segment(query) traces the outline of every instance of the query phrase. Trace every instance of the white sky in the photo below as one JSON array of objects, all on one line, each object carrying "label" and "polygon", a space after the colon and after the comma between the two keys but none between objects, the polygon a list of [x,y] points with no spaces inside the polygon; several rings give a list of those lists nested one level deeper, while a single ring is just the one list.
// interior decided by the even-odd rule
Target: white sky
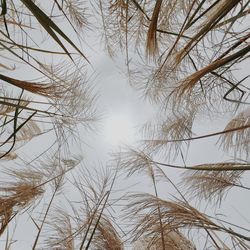
[{"label": "white sky", "polygon": [[[128,83],[126,77],[122,74],[120,69],[124,67],[122,60],[119,58],[113,61],[104,53],[102,48],[95,47],[95,51],[86,49],[86,54],[90,54],[90,60],[93,59],[94,76],[93,81],[95,91],[98,95],[97,106],[101,114],[101,119],[97,124],[95,134],[80,129],[81,139],[87,144],[82,144],[79,151],[83,150],[84,164],[88,165],[103,166],[109,163],[110,157],[110,152],[117,151],[123,142],[128,145],[134,145],[136,140],[140,138],[138,128],[145,122],[154,118],[157,113],[157,108],[145,100],[140,97],[140,93],[137,93]],[[236,187],[228,196],[226,201],[222,205],[222,209],[225,213],[230,215],[229,221],[248,227],[250,222],[246,219],[250,205],[250,200],[245,198],[248,194],[243,191],[238,192]],[[218,150],[218,146],[214,145],[214,138],[209,139],[196,141],[190,149],[187,159],[187,165],[194,164],[200,164],[206,162],[218,162],[229,157]],[[133,186],[133,190],[145,191],[149,192],[154,190],[148,179],[139,175],[123,181],[118,184],[115,188]],[[29,238],[35,228],[28,225],[23,228],[18,225],[15,237],[18,241],[13,245],[13,249],[24,250],[29,249],[30,245]],[[196,133],[199,135],[205,132],[207,133],[222,130],[226,121],[218,120],[209,122],[206,120],[195,125]],[[46,143],[51,139],[45,136],[36,140],[32,145],[40,143],[38,147],[27,146],[29,150],[39,151],[42,147],[46,147]],[[164,183],[159,185],[160,189],[159,192],[165,197],[169,196],[173,190],[168,184]],[[167,172],[173,179],[177,181],[178,172],[167,170]],[[26,224],[25,217],[20,219],[17,225]],[[213,214],[213,208],[207,208],[208,214]],[[2,249],[4,242],[0,241],[0,249]],[[89,45],[95,40],[91,38],[88,42]],[[134,183],[139,183],[135,188]],[[182,163],[179,159],[177,163]]]}]

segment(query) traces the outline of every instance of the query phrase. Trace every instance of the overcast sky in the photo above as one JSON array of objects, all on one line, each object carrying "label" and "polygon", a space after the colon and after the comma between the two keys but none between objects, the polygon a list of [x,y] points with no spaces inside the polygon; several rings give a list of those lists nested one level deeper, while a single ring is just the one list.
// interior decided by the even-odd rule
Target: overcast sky
[{"label": "overcast sky", "polygon": [[[125,144],[133,147],[140,138],[139,127],[146,122],[150,120],[154,120],[158,113],[157,106],[142,98],[141,94],[131,87],[123,71],[125,71],[124,62],[119,55],[116,59],[112,60],[106,55],[101,44],[93,48],[84,50],[92,63],[91,82],[94,86],[94,91],[97,95],[97,109],[100,114],[100,119],[95,126],[96,128],[94,132],[87,132],[80,127],[79,133],[83,143],[77,150],[83,157],[84,165],[91,166],[110,166],[111,152],[119,151],[121,146]],[[214,138],[209,138],[205,140],[195,141],[190,148],[186,161],[187,165],[194,164],[200,164],[206,162],[218,162],[225,159],[231,158],[219,150]],[[241,190],[240,195],[236,187],[228,196],[226,201],[222,205],[222,211],[230,215],[229,221],[248,227],[250,222],[246,217],[250,204],[250,200],[245,198],[246,193]],[[115,185],[115,189],[132,186],[132,190],[153,192],[152,186],[145,176],[137,176],[127,179],[122,178],[122,183]],[[222,130],[228,118],[224,120],[201,120],[194,125],[196,135]],[[30,226],[25,227],[25,231],[18,226],[15,238],[19,240],[13,245],[13,249],[24,250],[29,249],[30,245],[28,241],[30,237],[29,233],[35,232]],[[27,146],[24,150],[38,152],[52,139],[46,136],[39,138],[40,142],[36,148],[33,147],[37,141],[32,144]],[[173,190],[168,183],[162,183],[159,192],[164,198],[171,196]],[[179,171],[165,170],[174,181],[178,182]],[[209,214],[213,214],[214,208],[209,207],[205,210]],[[25,219],[21,219],[17,224],[22,225],[26,223]],[[97,39],[89,37],[88,44],[90,44]],[[183,164],[182,159],[177,159],[177,164]],[[0,250],[4,243],[3,240],[0,245]],[[138,185],[134,188],[133,186],[134,182]],[[239,202],[243,205],[238,206]],[[158,159],[163,161],[165,159]]]}]

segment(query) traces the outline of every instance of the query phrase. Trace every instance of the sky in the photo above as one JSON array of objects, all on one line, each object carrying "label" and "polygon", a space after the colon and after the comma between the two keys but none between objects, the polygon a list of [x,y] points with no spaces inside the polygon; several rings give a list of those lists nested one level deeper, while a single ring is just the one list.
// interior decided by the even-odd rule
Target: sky
[{"label": "sky", "polygon": [[[127,146],[135,146],[137,141],[141,139],[140,126],[149,121],[154,121],[159,114],[159,108],[142,97],[140,92],[136,91],[129,83],[124,73],[124,63],[120,60],[111,60],[100,48],[96,70],[98,73],[96,80],[96,87],[99,93],[98,100],[99,105],[103,110],[103,116],[97,129],[97,134],[87,150],[86,153],[89,162],[97,162],[109,166],[109,162],[112,157],[112,153],[122,150]],[[227,220],[243,227],[248,228],[250,222],[247,218],[248,210],[250,204],[248,199],[243,199],[248,193],[244,191],[234,188],[228,194],[219,207],[214,206],[210,206],[203,202],[198,203],[193,200],[191,203],[210,215],[217,214],[218,218]],[[188,165],[226,161],[234,157],[220,150],[218,140],[212,137],[207,139],[194,141],[191,145],[186,155],[185,162]],[[147,176],[138,174],[127,179],[124,177],[118,180],[117,188],[122,186],[126,192],[144,192],[153,193],[153,187],[151,182]],[[231,115],[221,118],[210,120],[202,116],[194,125],[195,136],[223,130]],[[158,184],[158,188],[159,196],[167,199],[171,199],[177,195],[173,187],[165,182]],[[164,169],[165,173],[176,183],[180,183],[180,172],[169,169]],[[182,161],[179,157],[174,163],[182,165]],[[249,179],[247,176],[242,180],[245,184],[249,183]],[[163,162],[165,161],[164,156],[158,159]],[[223,213],[229,217],[223,217]]]},{"label": "sky", "polygon": [[[113,158],[112,154],[127,146],[135,146],[136,142],[140,136],[139,130],[141,125],[151,119],[156,113],[156,108],[146,100],[130,86],[124,74],[121,70],[123,63],[122,59],[112,60],[104,51],[102,47],[91,49],[87,50],[85,48],[86,53],[91,55],[93,67],[90,71],[91,79],[90,84],[93,84],[93,91],[96,95],[96,106],[98,115],[98,119],[93,126],[94,130],[87,130],[81,126],[76,129],[81,142],[74,143],[70,150],[75,152],[76,155],[82,155],[83,161],[81,168],[88,167],[92,172],[92,169],[110,168],[111,162]],[[36,231],[36,227],[29,222],[29,214],[24,213],[13,224],[9,231],[13,236],[14,243],[11,249],[25,250],[30,248],[32,243],[31,236],[35,237]],[[19,150],[19,159],[32,162],[32,157],[37,155],[46,150],[48,146],[54,141],[55,137],[50,133],[35,138]],[[141,182],[137,177],[127,180],[123,176],[122,179],[123,184],[115,186],[115,189],[125,189]],[[79,199],[79,194],[75,194],[71,187],[65,187],[67,194],[73,199]],[[37,210],[44,208],[43,202],[47,203],[50,196],[50,190],[39,204]],[[21,69],[17,68],[17,72],[14,72],[15,77],[26,78]],[[31,70],[28,75],[29,80],[36,79],[36,74]],[[137,185],[137,191],[145,191],[145,186]],[[146,181],[147,191],[151,191],[151,183]],[[0,241],[0,249],[4,248],[5,238]],[[8,166],[12,164],[5,161],[1,165]],[[50,46],[45,43],[45,47],[50,48]],[[38,100],[43,100],[43,98],[38,97]],[[96,39],[90,38],[90,42]],[[65,206],[63,200],[60,202]],[[37,216],[36,211],[34,216]],[[15,228],[14,224],[18,225]]]},{"label": "sky", "polygon": [[[157,106],[144,99],[139,92],[134,89],[129,83],[124,73],[125,69],[121,54],[112,60],[104,50],[102,44],[96,42],[96,38],[89,37],[86,41],[88,45],[84,49],[85,54],[90,56],[90,60],[92,64],[91,77],[91,81],[94,91],[97,95],[96,105],[100,118],[96,123],[94,131],[86,131],[81,125],[78,130],[82,143],[78,148],[75,144],[77,154],[82,154],[84,165],[90,168],[109,167],[113,156],[111,153],[117,152],[122,149],[127,145],[133,147],[141,137],[139,128],[146,122],[155,119],[158,115],[159,110]],[[226,154],[219,150],[213,137],[208,139],[196,141],[190,147],[186,160],[187,165],[204,163],[205,162],[216,162],[230,158]],[[225,211],[230,217],[230,221],[245,227],[249,227],[249,220],[246,218],[250,204],[249,199],[243,199],[248,194],[242,190],[239,195],[237,189],[234,189],[223,203],[220,211]],[[130,191],[153,192],[152,184],[145,175],[136,175],[128,179],[121,175],[118,183],[115,183],[115,189],[120,189],[126,192]],[[14,239],[19,240],[13,245],[13,249],[29,250],[30,244],[29,240],[31,234],[35,233],[35,227],[27,223],[28,218],[27,214],[18,221],[18,225],[25,225],[24,230],[19,226],[17,227]],[[221,119],[209,121],[208,119],[201,120],[195,123],[195,132],[197,135],[222,130],[229,117],[225,117],[225,119]],[[46,148],[46,144],[53,140],[45,134],[43,137],[35,138],[33,142],[23,149],[23,154],[27,155],[31,152],[36,154]],[[159,194],[163,197],[172,197],[173,189],[168,183],[161,183],[159,186]],[[172,180],[179,182],[179,172],[167,169],[166,172]],[[200,204],[201,208],[205,209],[208,214],[213,214],[215,208]],[[71,190],[67,189],[68,195],[77,198],[74,193],[70,194]],[[176,164],[183,164],[182,159],[177,159]],[[30,72],[29,77],[31,80],[34,74]],[[0,250],[4,243],[0,241]],[[248,178],[243,181],[248,182]],[[164,161],[163,156],[160,160]],[[241,203],[240,207],[237,205]]]}]

